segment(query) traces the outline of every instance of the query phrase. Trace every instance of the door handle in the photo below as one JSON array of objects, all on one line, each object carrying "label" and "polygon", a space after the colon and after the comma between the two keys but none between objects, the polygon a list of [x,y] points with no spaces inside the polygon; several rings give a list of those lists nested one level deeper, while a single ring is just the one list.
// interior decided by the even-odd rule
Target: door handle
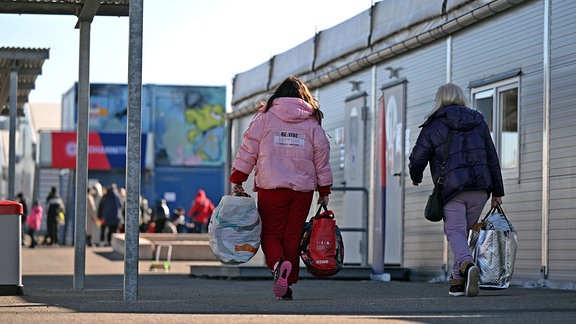
[{"label": "door handle", "polygon": [[401,172],[397,172],[399,173],[394,173],[393,176],[401,176]]}]

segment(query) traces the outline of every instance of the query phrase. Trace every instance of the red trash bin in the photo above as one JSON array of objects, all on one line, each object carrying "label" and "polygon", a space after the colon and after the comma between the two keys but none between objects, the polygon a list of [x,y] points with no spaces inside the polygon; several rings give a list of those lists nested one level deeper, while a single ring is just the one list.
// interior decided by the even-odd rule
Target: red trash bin
[{"label": "red trash bin", "polygon": [[23,213],[23,205],[14,201],[2,200],[0,202],[0,255],[2,259],[0,269],[0,295],[23,295],[23,291],[21,267],[21,243],[22,238],[21,233],[21,216]]}]

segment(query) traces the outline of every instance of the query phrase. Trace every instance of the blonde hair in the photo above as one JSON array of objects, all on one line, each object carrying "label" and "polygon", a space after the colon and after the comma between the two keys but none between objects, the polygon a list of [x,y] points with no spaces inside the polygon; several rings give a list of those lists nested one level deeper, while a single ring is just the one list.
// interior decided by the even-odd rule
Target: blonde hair
[{"label": "blonde hair", "polygon": [[467,100],[461,88],[456,85],[451,83],[447,83],[439,87],[436,93],[434,107],[426,117],[427,118],[432,115],[441,108],[447,106],[452,105],[463,106],[467,106]]}]

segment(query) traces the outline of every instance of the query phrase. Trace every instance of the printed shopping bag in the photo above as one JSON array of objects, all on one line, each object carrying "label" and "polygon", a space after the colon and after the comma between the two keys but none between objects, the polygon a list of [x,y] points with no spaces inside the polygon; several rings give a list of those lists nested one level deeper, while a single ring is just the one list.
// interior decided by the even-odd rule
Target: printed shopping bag
[{"label": "printed shopping bag", "polygon": [[[326,205],[322,203],[315,216],[310,219],[305,225],[300,245],[300,256],[310,274],[317,278],[323,278],[335,275],[340,271],[343,265],[344,245],[340,231],[334,219],[334,213],[327,209]],[[323,208],[326,212],[320,213]]]},{"label": "printed shopping bag", "polygon": [[490,210],[482,221],[474,225],[471,231],[469,242],[470,247],[474,260],[480,271],[480,275],[479,286],[483,288],[508,288],[512,277],[516,255],[517,245],[517,234],[512,225],[507,218],[499,204]]},{"label": "printed shopping bag", "polygon": [[244,263],[250,260],[257,252],[260,245],[261,223],[256,204],[253,198],[249,196],[237,196],[227,195],[222,197],[218,205],[214,210],[208,228],[210,248],[218,260],[226,264],[235,264]]}]

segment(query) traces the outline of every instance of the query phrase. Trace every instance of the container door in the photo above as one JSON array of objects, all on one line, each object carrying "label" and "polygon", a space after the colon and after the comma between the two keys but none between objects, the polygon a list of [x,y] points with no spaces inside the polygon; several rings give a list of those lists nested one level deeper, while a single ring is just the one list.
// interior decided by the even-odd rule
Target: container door
[{"label": "container door", "polygon": [[[344,171],[345,187],[364,187],[364,142],[365,132],[363,111],[365,106],[366,96],[362,95],[347,99],[345,107],[345,125],[344,136],[345,140],[344,147],[345,152]],[[362,191],[346,190],[344,194],[344,221],[338,226],[351,231],[343,231],[343,240],[345,244],[345,254],[344,259],[346,263],[359,264],[362,262],[362,255],[367,252],[362,250],[362,245],[363,232],[358,231],[364,227],[365,214],[367,206],[364,206],[364,194]]]},{"label": "container door", "polygon": [[384,205],[379,208],[382,212],[384,236],[384,263],[390,265],[400,265],[402,260],[403,211],[404,201],[403,189],[404,183],[405,139],[405,81],[383,89],[383,93],[380,99],[381,132],[379,132],[383,138],[379,141],[381,145],[381,166],[380,170],[383,202]]}]

